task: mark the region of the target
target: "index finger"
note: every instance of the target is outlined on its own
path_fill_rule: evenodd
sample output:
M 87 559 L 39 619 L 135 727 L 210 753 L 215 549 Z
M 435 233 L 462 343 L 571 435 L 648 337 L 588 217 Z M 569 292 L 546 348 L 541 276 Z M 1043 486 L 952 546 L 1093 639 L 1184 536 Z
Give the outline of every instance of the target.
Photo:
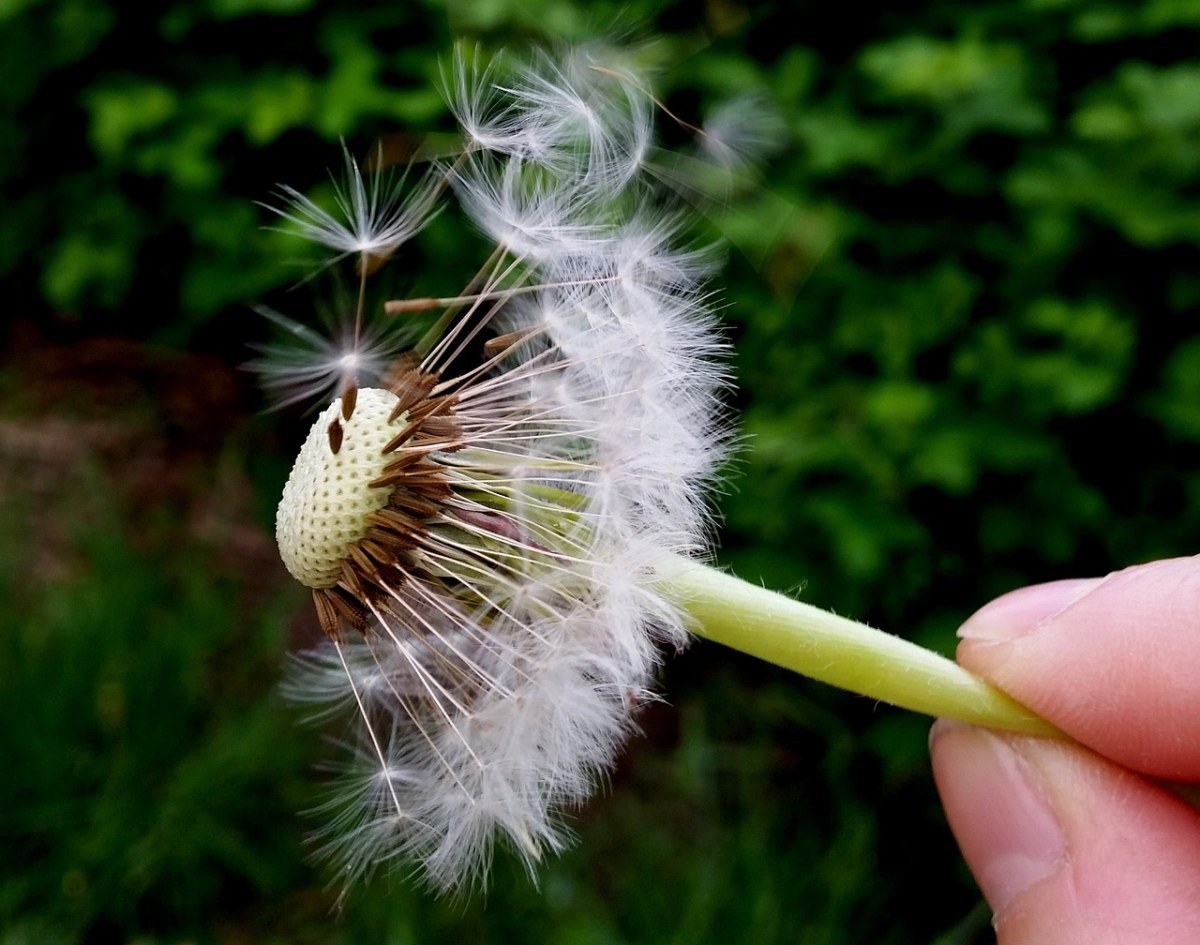
M 1056 582 L 1017 590 L 986 605 L 961 627 L 957 661 L 1014 697 L 1083 744 L 1129 768 L 1163 779 L 1200 781 L 1200 557 L 1167 559 L 1125 569 L 1101 579 Z

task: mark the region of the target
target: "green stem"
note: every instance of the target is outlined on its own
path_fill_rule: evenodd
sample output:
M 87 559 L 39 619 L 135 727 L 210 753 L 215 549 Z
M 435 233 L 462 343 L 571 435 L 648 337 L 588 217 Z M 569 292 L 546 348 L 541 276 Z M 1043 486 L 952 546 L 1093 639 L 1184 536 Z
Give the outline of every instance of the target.
M 692 630 L 698 635 L 810 677 L 906 709 L 1019 733 L 1065 738 L 1054 726 L 947 658 L 908 641 L 760 587 L 689 559 L 671 558 L 658 567 L 660 586 L 692 619 Z

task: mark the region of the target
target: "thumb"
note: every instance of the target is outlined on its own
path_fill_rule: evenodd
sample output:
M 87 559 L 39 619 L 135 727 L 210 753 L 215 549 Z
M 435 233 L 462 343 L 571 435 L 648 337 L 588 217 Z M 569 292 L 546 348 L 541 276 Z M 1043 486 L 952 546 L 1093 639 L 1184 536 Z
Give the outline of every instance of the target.
M 1200 816 L 1169 792 L 1076 744 L 1018 736 L 1002 736 L 977 728 L 939 720 L 931 735 L 933 770 L 951 828 L 993 912 L 999 945 L 1098 945 L 1142 943 L 1181 945 L 1200 941 Z

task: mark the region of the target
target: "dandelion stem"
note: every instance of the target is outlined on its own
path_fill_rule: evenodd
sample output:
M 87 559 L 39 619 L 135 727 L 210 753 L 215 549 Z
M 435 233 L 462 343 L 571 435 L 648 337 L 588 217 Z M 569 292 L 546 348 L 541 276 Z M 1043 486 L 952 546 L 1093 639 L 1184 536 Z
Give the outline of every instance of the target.
M 906 709 L 1018 733 L 1064 738 L 1060 731 L 1028 709 L 947 658 L 901 638 L 763 588 L 694 561 L 674 557 L 658 566 L 660 587 L 683 609 L 695 634 L 813 678 Z

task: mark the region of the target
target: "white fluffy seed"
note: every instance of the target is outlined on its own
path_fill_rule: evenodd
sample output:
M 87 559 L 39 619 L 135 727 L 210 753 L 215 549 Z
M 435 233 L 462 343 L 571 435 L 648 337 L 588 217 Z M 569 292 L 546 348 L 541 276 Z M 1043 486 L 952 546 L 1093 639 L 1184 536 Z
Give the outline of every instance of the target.
M 407 422 L 404 414 L 389 423 L 388 419 L 399 398 L 387 390 L 367 388 L 358 390 L 356 406 L 350 420 L 343 419 L 341 398 L 336 399 L 315 421 L 294 463 L 276 513 L 276 537 L 281 556 L 292 577 L 311 588 L 333 587 L 341 574 L 341 563 L 349 546 L 363 538 L 368 529 L 367 516 L 385 506 L 392 487 L 372 488 L 368 484 L 383 474 L 384 467 L 395 455 L 383 453 L 383 448 Z M 339 451 L 333 452 L 328 428 L 336 421 L 343 428 Z

